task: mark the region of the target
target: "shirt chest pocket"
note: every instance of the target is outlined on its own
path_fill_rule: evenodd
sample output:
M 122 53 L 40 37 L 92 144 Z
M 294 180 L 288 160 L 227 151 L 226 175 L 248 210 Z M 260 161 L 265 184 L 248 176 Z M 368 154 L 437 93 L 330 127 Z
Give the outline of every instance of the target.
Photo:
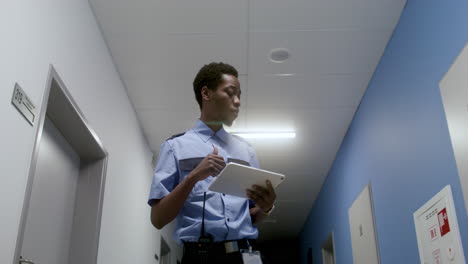
M 179 166 L 181 174 L 181 181 L 185 179 L 190 173 L 190 172 L 198 166 L 204 158 L 205 157 L 195 157 L 193 158 L 189 158 L 181 160 L 179 160 Z M 197 182 L 191 192 L 192 195 L 199 193 L 203 193 L 205 191 L 203 182 Z
M 191 158 L 180 160 L 179 161 L 179 166 L 182 171 L 189 171 L 189 172 L 196 168 L 201 162 L 204 158 L 205 157 L 193 157 L 195 158 Z

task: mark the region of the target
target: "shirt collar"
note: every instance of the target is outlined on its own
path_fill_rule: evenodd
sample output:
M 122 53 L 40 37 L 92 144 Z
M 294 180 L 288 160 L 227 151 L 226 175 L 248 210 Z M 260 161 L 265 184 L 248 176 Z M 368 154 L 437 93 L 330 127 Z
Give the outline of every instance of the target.
M 204 142 L 207 142 L 211 137 L 216 136 L 226 143 L 228 142 L 230 134 L 222 127 L 219 131 L 215 132 L 202 121 L 199 118 L 196 122 L 195 126 L 192 130 L 197 133 Z

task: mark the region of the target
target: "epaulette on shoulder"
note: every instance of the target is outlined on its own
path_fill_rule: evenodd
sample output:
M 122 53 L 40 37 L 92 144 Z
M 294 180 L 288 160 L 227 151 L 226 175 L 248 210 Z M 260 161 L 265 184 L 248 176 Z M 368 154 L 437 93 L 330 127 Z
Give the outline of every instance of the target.
M 178 137 L 182 136 L 186 133 L 184 132 L 182 133 L 176 134 L 167 139 L 166 141 L 171 140 Z

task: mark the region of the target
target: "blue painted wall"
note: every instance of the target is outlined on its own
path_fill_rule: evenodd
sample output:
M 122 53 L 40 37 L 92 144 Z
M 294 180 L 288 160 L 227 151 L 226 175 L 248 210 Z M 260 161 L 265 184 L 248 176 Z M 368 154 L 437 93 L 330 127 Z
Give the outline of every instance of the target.
M 321 263 L 321 244 L 332 230 L 335 235 L 335 252 L 337 264 L 352 263 L 352 254 L 348 215 L 348 209 L 367 183 L 371 182 L 379 252 L 382 264 L 407 263 L 420 263 L 413 219 L 413 213 L 446 185 L 452 186 L 457 215 L 465 253 L 468 258 L 468 221 L 459 180 L 438 84 L 468 40 L 468 0 L 408 0 L 398 25 L 355 116 L 317 200 L 301 233 L 300 241 L 302 263 L 306 263 L 307 248 L 313 247 L 314 263 Z

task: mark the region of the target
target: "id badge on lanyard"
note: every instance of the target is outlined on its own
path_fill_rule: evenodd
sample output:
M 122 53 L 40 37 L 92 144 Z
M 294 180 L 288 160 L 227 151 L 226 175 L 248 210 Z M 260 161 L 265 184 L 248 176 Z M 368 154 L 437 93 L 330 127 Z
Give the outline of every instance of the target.
M 242 257 L 243 261 L 244 264 L 262 264 L 261 256 L 260 251 L 252 251 L 251 248 L 248 250 L 241 250 Z

